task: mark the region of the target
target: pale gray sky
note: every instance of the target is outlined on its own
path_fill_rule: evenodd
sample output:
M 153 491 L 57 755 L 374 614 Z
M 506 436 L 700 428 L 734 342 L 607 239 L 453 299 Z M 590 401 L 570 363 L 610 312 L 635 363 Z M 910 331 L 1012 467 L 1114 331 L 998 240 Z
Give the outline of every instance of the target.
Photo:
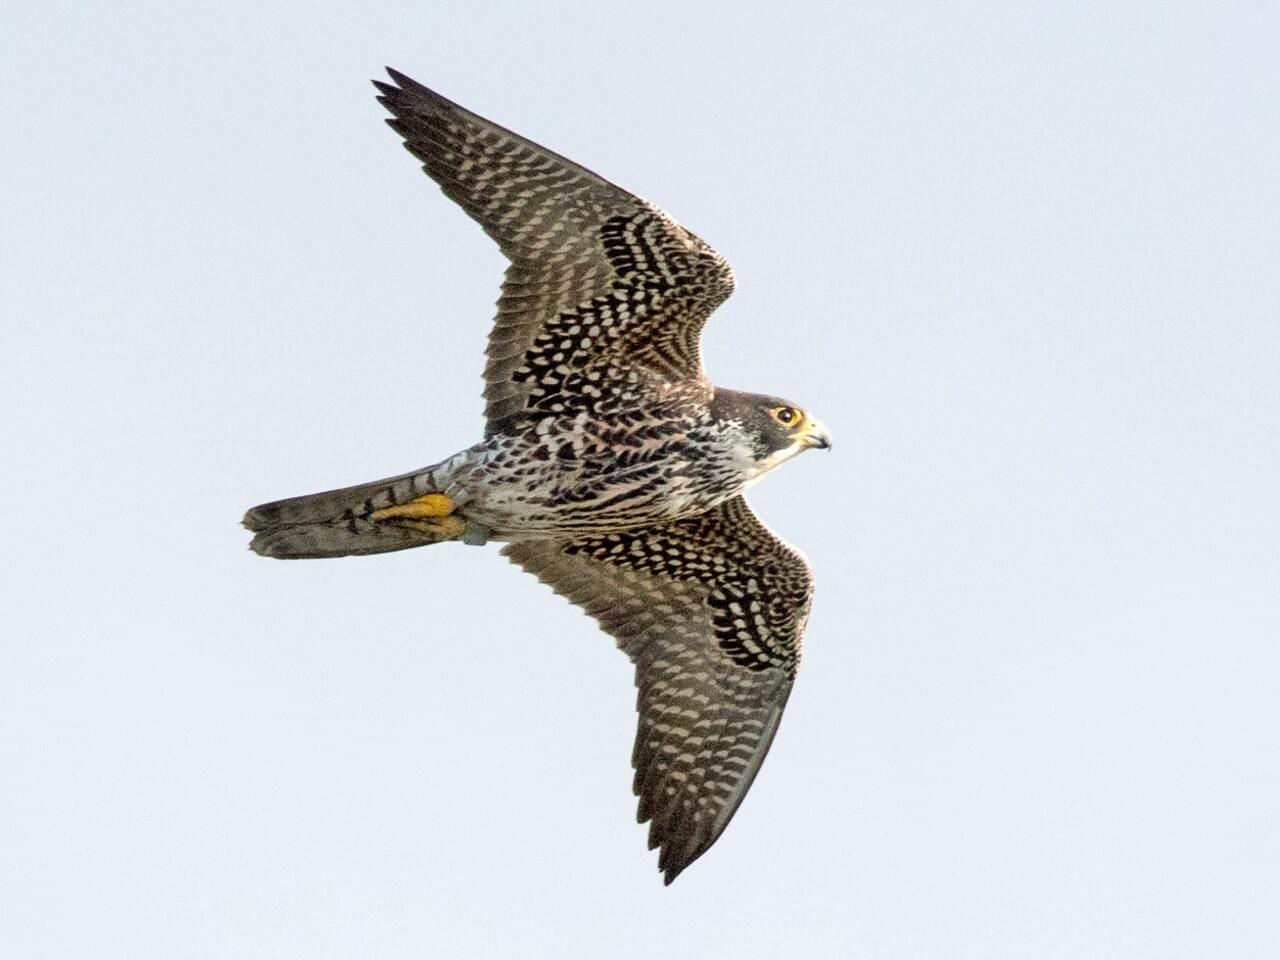
M 1280 379 L 1280 12 L 1270 3 L 443 4 L 13 3 L 1 15 L 0 227 L 3 643 L 0 679 L 0 953 L 7 958 L 501 957 L 1272 958 L 1280 954 Z M 705 353 L 717 382 L 794 397 L 833 428 L 836 450 L 791 463 L 752 491 L 758 512 L 812 558 L 818 591 L 800 678 L 771 757 L 723 841 L 666 890 L 635 822 L 628 761 L 634 728 L 631 668 L 585 617 L 488 550 L 443 547 L 366 559 L 287 564 L 252 557 L 236 521 L 251 503 L 403 471 L 438 459 L 480 436 L 480 357 L 502 264 L 490 241 L 424 178 L 387 128 L 368 82 L 386 62 L 661 204 L 732 260 L 740 286 L 708 327 Z

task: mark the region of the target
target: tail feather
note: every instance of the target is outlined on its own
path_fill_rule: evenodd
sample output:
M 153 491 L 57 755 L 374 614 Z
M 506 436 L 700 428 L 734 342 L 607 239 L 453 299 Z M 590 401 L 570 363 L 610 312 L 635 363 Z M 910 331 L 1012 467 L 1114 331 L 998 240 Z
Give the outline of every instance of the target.
M 256 506 L 246 512 L 242 525 L 257 533 L 283 524 L 329 522 L 349 516 L 366 517 L 377 510 L 408 502 L 421 495 L 440 489 L 436 484 L 436 468 L 432 467 L 369 483 L 285 499 Z
M 402 550 L 440 541 L 420 532 L 399 527 L 387 526 L 357 518 L 340 521 L 282 525 L 257 532 L 250 544 L 251 550 L 262 556 L 284 559 L 307 559 L 370 555 Z
M 260 555 L 279 558 L 318 558 L 377 554 L 435 543 L 441 539 L 423 531 L 374 522 L 368 518 L 376 511 L 409 502 L 427 493 L 441 490 L 439 464 L 433 467 L 370 483 L 286 499 L 252 507 L 244 516 L 243 525 L 255 534 L 249 548 Z

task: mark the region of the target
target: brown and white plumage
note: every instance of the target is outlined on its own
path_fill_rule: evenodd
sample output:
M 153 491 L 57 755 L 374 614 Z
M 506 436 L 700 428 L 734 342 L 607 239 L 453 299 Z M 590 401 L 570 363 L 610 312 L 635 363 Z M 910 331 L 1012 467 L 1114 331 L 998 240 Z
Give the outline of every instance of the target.
M 668 883 L 715 842 L 742 800 L 772 741 L 794 678 L 812 592 L 809 565 L 754 517 L 741 493 L 764 473 L 807 448 L 830 446 L 823 426 L 784 399 L 715 387 L 703 373 L 698 338 L 709 315 L 733 290 L 732 272 L 721 256 L 664 212 L 574 163 L 462 108 L 393 70 L 394 84 L 376 83 L 395 129 L 432 179 L 496 240 L 509 261 L 485 365 L 485 439 L 433 466 L 383 481 L 261 505 L 246 514 L 256 553 L 285 558 L 365 555 L 451 540 L 508 542 L 504 554 L 594 616 L 635 663 L 640 718 L 633 760 L 639 808 Z
M 531 395 L 535 409 L 559 413 L 580 408 L 581 389 L 596 371 L 606 375 L 594 383 L 622 391 L 618 402 L 635 402 L 654 380 L 703 380 L 697 339 L 708 316 L 733 291 L 733 273 L 722 257 L 660 210 L 571 161 L 462 108 L 394 70 L 387 71 L 398 85 L 376 82 L 381 101 L 394 116 L 388 120 L 431 178 L 495 239 L 511 263 L 503 283 L 485 369 L 487 434 L 526 413 Z M 634 373 L 642 383 L 624 390 L 627 376 Z
M 639 725 L 633 755 L 640 822 L 650 821 L 649 847 L 661 847 L 659 865 L 668 883 L 715 841 L 737 809 L 767 753 L 792 686 L 812 593 L 812 578 L 804 557 L 771 534 L 739 496 L 699 516 L 649 527 L 563 542 L 535 541 L 509 544 L 503 553 L 593 616 L 635 663 Z

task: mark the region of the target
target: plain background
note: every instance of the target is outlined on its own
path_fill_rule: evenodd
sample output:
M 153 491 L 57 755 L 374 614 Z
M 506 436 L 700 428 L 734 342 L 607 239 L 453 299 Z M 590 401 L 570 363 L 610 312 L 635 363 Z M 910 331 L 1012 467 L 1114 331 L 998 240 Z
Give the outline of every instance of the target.
M 7 958 L 499 957 L 1272 958 L 1280 955 L 1280 508 L 1280 228 L 1280 16 L 1274 3 L 445 4 L 7 3 L 2 18 L 0 239 L 3 646 L 0 661 L 0 952 Z M 725 838 L 670 889 L 663 889 L 630 796 L 631 668 L 585 617 L 495 554 L 456 545 L 369 559 L 283 565 L 250 556 L 238 517 L 252 503 L 396 473 L 443 457 L 480 436 L 480 359 L 502 263 L 488 239 L 427 181 L 385 126 L 369 83 L 385 62 L 633 189 L 708 238 L 737 268 L 739 291 L 708 326 L 705 354 L 717 382 L 790 396 L 832 427 L 834 453 L 801 457 L 752 491 L 758 512 L 811 557 L 819 584 L 801 675 L 770 760 Z

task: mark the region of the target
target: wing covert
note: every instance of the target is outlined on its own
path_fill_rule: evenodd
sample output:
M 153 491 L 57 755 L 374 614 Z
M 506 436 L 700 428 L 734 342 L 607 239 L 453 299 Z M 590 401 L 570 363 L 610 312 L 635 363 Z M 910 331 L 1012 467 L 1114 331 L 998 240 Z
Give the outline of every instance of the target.
M 732 270 L 708 245 L 657 208 L 577 164 L 463 108 L 390 68 L 395 85 L 375 81 L 382 103 L 394 116 L 387 121 L 404 139 L 406 148 L 423 162 L 423 170 L 495 240 L 509 261 L 487 350 L 485 399 L 489 436 L 527 415 L 574 413 L 616 388 L 631 393 L 613 398 L 620 405 L 632 404 L 667 381 L 702 377 L 697 338 L 708 316 L 733 290 Z
M 716 841 L 741 803 L 770 746 L 792 686 L 812 593 L 812 578 L 803 556 L 772 534 L 739 496 L 698 517 L 564 542 L 539 541 L 508 544 L 503 553 L 593 616 L 628 655 L 636 667 L 638 730 L 633 755 L 639 822 L 651 821 L 648 845 L 660 848 L 659 866 L 668 883 Z

